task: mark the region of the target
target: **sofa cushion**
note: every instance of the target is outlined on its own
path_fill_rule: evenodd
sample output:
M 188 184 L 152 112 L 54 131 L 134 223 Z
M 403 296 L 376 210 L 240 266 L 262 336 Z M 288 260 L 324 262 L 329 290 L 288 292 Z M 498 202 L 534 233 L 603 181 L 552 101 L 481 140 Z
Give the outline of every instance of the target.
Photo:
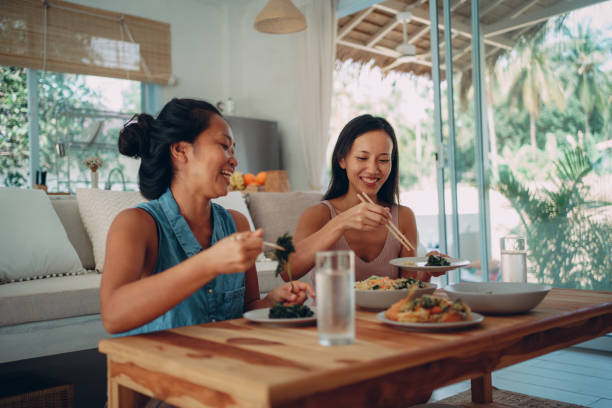
M 95 266 L 98 271 L 103 271 L 106 243 L 106 238 L 111 224 L 114 219 L 122 210 L 133 207 L 147 200 L 138 192 L 123 192 L 95 189 L 77 189 L 76 194 L 79 210 L 84 226 L 87 231 L 92 245 L 95 262 Z
M 277 238 L 286 232 L 294 235 L 297 223 L 301 215 L 307 208 L 321 201 L 322 194 L 318 192 L 255 192 L 247 194 L 247 203 L 256 228 L 264 228 L 263 237 L 264 241 L 276 242 Z
M 50 196 L 51 202 L 63 225 L 69 240 L 76 251 L 85 269 L 95 269 L 95 263 L 91 241 L 84 226 L 80 215 L 77 201 L 75 196 L 63 196 Z
M 15 188 L 0 188 L 0 201 L 1 205 L 0 218 L 1 231 L 0 236 L 0 281 L 8 282 L 42 276 L 61 274 L 75 274 L 83 272 L 82 264 L 75 250 L 69 241 L 65 230 L 47 195 L 41 190 L 30 190 Z
M 213 199 L 212 201 L 220 205 L 229 210 L 229 209 L 237 211 L 244 215 L 247 219 L 252 230 L 255 230 L 254 224 L 245 201 L 243 193 L 239 191 L 231 191 L 227 195 Z
M 29 322 L 49 320 L 75 316 L 87 315 L 99 313 L 99 288 L 101 275 L 95 271 L 90 273 L 74 276 L 58 277 L 21 282 L 17 282 L 5 285 L 0 285 L 0 326 L 6 326 Z

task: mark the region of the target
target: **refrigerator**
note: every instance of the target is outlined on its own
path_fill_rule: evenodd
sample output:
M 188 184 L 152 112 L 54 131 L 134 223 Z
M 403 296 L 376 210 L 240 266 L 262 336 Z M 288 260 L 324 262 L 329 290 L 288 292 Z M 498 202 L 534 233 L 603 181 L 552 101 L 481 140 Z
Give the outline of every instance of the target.
M 229 124 L 232 130 L 236 145 L 235 155 L 238 162 L 237 170 L 243 173 L 251 173 L 256 174 L 261 171 L 274 170 L 283 170 L 281 159 L 281 141 L 277 122 L 265 120 L 233 116 L 226 116 L 224 117 Z

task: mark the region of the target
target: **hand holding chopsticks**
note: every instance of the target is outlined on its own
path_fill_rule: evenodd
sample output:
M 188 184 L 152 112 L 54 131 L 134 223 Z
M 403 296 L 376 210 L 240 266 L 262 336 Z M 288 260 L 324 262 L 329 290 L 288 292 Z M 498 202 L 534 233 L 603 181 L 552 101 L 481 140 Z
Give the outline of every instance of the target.
M 409 251 L 416 250 L 412 243 L 407 239 L 395 224 L 391 220 L 387 220 L 385 225 L 391 234 Z M 358 199 L 362 202 L 366 202 L 371 204 L 375 204 L 371 198 L 367 194 L 363 193 L 358 193 L 357 195 Z

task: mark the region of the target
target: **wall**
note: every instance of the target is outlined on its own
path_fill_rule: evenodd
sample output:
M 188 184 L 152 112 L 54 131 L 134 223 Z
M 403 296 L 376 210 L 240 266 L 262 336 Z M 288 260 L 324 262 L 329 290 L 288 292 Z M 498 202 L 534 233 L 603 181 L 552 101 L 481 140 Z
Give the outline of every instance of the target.
M 259 33 L 252 27 L 255 17 L 268 0 L 149 0 L 145 2 L 137 0 L 71 0 L 79 4 L 143 17 L 171 24 L 172 67 L 178 83 L 162 88 L 162 104 L 174 97 L 199 97 L 214 103 L 232 97 L 236 107 L 234 115 L 278 121 L 281 134 L 282 164 L 289 174 L 292 190 L 306 190 L 308 185 L 299 132 L 299 113 L 297 109 L 296 85 L 298 81 L 296 62 L 296 38 L 301 33 L 286 35 L 272 35 Z M 298 6 L 307 0 L 296 2 Z

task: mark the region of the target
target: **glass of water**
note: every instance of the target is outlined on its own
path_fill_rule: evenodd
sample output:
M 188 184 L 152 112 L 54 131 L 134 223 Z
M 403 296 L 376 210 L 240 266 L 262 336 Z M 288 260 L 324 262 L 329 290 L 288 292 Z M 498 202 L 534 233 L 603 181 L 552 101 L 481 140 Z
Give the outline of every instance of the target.
M 354 251 L 326 251 L 315 253 L 315 271 L 317 311 L 317 324 L 319 343 L 326 346 L 352 344 L 355 339 L 355 306 L 354 283 Z
M 525 239 L 524 237 L 516 236 L 507 236 L 501 238 L 500 246 L 501 250 L 501 262 L 502 282 L 527 282 L 527 272 L 526 261 L 527 255 Z

